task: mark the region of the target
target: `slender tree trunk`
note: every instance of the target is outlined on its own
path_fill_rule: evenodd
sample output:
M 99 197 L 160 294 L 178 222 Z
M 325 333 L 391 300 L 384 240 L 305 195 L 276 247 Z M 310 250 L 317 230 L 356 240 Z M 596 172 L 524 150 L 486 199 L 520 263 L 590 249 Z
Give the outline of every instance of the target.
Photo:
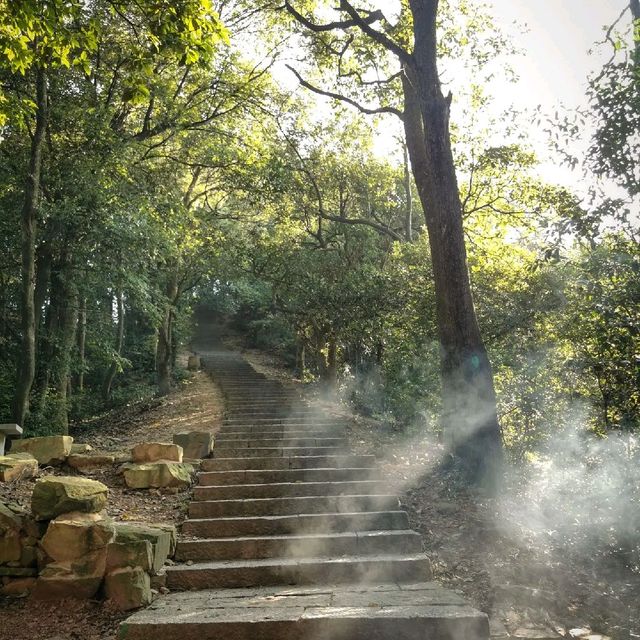
M 68 434 L 68 413 L 69 381 L 74 338 L 77 319 L 78 295 L 70 265 L 66 265 L 61 275 L 62 280 L 58 285 L 61 295 L 57 305 L 59 331 L 55 339 L 55 356 L 51 373 L 52 395 L 49 403 L 52 409 L 47 412 L 52 430 L 57 433 Z
M 174 310 L 174 306 L 178 297 L 178 290 L 177 277 L 174 272 L 170 277 L 167 285 L 166 292 L 167 303 L 161 325 L 158 330 L 158 337 L 156 351 L 156 367 L 159 391 L 159 395 L 163 396 L 168 395 L 171 389 L 171 340 Z
M 39 200 L 43 145 L 47 123 L 47 76 L 44 68 L 39 68 L 36 77 L 36 125 L 31 144 L 29 168 L 25 188 L 25 196 L 21 219 L 21 250 L 22 256 L 21 279 L 21 320 L 22 340 L 14 402 L 14 420 L 19 424 L 23 425 L 29 410 L 29 397 L 35 373 L 35 346 L 36 318 L 34 300 L 35 278 L 35 252 L 37 228 L 37 208 Z
M 331 337 L 329 341 L 328 347 L 326 373 L 325 381 L 328 389 L 332 391 L 336 390 L 338 385 L 338 355 L 337 342 L 335 337 Z
M 305 343 L 300 339 L 298 339 L 297 342 L 296 363 L 296 367 L 300 380 L 304 381 L 306 370 L 306 352 Z
M 406 143 L 403 146 L 404 170 L 404 178 L 403 182 L 404 186 L 406 203 L 405 220 L 405 238 L 407 242 L 412 242 L 413 238 L 413 201 L 411 183 L 411 170 L 408 151 Z
M 50 299 L 44 314 L 44 320 L 39 332 L 39 338 L 37 342 L 37 367 L 31 394 L 31 414 L 44 415 L 50 390 L 51 373 L 54 361 L 56 340 L 59 333 L 59 322 L 60 318 L 59 307 L 62 294 L 58 288 L 59 279 L 56 271 L 52 269 L 51 274 Z
M 434 278 L 439 338 L 441 348 L 442 416 L 445 438 L 455 459 L 470 482 L 492 484 L 502 461 L 501 435 L 498 422 L 492 372 L 486 349 L 481 337 L 474 306 L 468 269 L 460 198 L 450 138 L 449 121 L 450 97 L 443 96 L 437 69 L 437 41 L 436 32 L 437 0 L 410 0 L 414 23 L 415 45 L 412 67 L 405 69 L 404 86 L 405 108 L 405 130 L 414 176 L 425 215 L 429 236 Z
M 42 322 L 43 310 L 51 280 L 51 274 L 53 258 L 51 243 L 45 242 L 39 248 L 36 253 L 36 268 L 34 297 L 36 345 L 38 341 Z
M 117 325 L 115 346 L 113 359 L 104 377 L 102 387 L 102 396 L 105 403 L 110 399 L 112 386 L 113 382 L 118 371 L 118 360 L 122 353 L 124 343 L 125 325 L 125 313 L 123 293 L 120 288 L 116 293 L 117 310 L 118 318 Z
M 85 363 L 86 340 L 87 308 L 87 299 L 83 297 L 80 302 L 80 305 L 78 319 L 77 342 L 78 356 L 78 372 L 76 384 L 77 388 L 81 394 L 84 390 L 84 380 L 86 361 Z

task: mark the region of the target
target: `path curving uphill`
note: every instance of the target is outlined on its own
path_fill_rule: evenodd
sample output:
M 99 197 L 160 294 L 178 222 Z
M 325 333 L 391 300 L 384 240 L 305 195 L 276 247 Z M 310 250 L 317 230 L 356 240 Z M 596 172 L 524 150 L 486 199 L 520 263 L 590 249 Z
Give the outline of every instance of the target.
M 374 456 L 350 454 L 341 423 L 312 409 L 297 393 L 255 371 L 239 354 L 216 345 L 202 355 L 203 364 L 226 394 L 226 419 L 216 439 L 214 458 L 204 460 L 177 552 L 178 564 L 168 568 L 167 583 L 171 593 L 156 600 L 152 606 L 131 616 L 119 628 L 122 640 L 427 640 L 486 640 L 489 636 L 487 617 L 466 604 L 462 598 L 430 581 L 431 571 L 418 534 L 410 530 L 406 513 L 400 510 L 397 496 L 390 495 L 377 470 Z

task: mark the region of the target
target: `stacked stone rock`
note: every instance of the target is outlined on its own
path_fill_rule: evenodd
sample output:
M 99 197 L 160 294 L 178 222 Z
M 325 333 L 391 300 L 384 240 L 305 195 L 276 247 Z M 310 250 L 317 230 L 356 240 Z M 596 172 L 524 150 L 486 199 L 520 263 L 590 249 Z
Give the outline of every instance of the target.
M 0 575 L 3 595 L 24 595 L 28 593 L 42 599 L 107 597 L 123 610 L 134 609 L 151 603 L 153 587 L 161 588 L 164 584 L 164 566 L 175 553 L 176 535 L 174 526 L 114 522 L 107 515 L 108 488 L 102 483 L 82 477 L 49 476 L 38 480 L 34 488 L 30 512 L 17 505 L 0 505 Z M 183 448 L 177 444 L 143 443 L 124 456 L 94 453 L 88 445 L 73 444 L 73 439 L 66 436 L 45 437 L 14 441 L 11 456 L 0 457 L 0 468 L 9 481 L 35 474 L 41 465 L 67 465 L 84 472 L 125 460 L 134 462 L 124 464 L 121 468 L 128 486 L 139 488 L 155 487 L 182 488 L 190 485 L 194 466 L 183 462 Z M 190 453 L 210 454 L 213 443 L 211 434 L 195 432 L 176 435 Z
M 29 513 L 17 505 L 0 503 L 0 578 L 1 584 L 0 593 L 9 596 L 20 596 L 29 592 L 34 586 L 37 573 L 38 543 L 44 531 L 42 525 L 35 520 Z
M 150 603 L 152 599 L 151 582 L 161 583 L 165 563 L 175 552 L 176 534 L 174 526 L 113 522 L 104 511 L 108 498 L 108 488 L 100 482 L 80 477 L 49 476 L 38 481 L 34 488 L 30 513 L 14 505 L 0 505 L 0 562 L 6 563 L 0 570 L 4 584 L 2 590 L 3 595 L 20 595 L 31 592 L 35 597 L 43 599 L 76 598 L 92 598 L 103 594 L 123 610 L 130 610 Z
M 194 465 L 183 462 L 183 448 L 176 444 L 154 443 L 142 443 L 135 446 L 131 451 L 133 462 L 124 464 L 121 469 L 127 486 L 134 489 L 153 488 L 167 488 L 180 489 L 190 486 L 194 470 Z

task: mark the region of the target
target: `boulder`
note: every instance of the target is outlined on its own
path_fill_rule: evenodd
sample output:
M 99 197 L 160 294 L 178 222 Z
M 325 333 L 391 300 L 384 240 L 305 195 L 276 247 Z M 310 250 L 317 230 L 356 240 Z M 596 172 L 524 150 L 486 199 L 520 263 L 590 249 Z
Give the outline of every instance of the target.
M 17 562 L 21 559 L 22 549 L 21 536 L 22 520 L 21 516 L 4 504 L 0 502 L 0 564 L 13 562 Z
M 201 366 L 200 357 L 196 355 L 190 355 L 188 358 L 187 368 L 191 371 L 195 371 L 199 370 Z
M 29 453 L 13 453 L 5 456 L 0 456 L 0 482 L 10 482 L 18 479 L 29 478 L 33 477 L 38 472 L 38 462 L 34 456 Z
M 73 512 L 94 513 L 99 512 L 106 507 L 108 496 L 108 488 L 102 483 L 89 479 L 73 477 L 58 477 L 50 476 L 37 481 L 32 494 L 32 512 L 37 520 L 50 520 L 60 515 Z
M 115 456 L 106 454 L 72 454 L 67 459 L 67 464 L 71 467 L 81 472 L 88 472 L 103 467 L 112 466 L 115 462 Z
M 83 443 L 72 443 L 70 454 L 83 454 L 91 452 L 94 449 L 91 445 Z
M 561 636 L 554 631 L 545 627 L 525 628 L 524 627 L 518 629 L 512 633 L 512 638 L 519 640 L 558 640 Z
M 70 454 L 73 441 L 73 438 L 69 436 L 47 436 L 12 441 L 11 453 L 30 453 L 37 461 L 41 465 L 53 465 L 63 463 Z
M 130 546 L 141 541 L 146 541 L 150 543 L 152 547 L 152 560 L 151 573 L 158 573 L 164 565 L 167 559 L 173 552 L 175 548 L 175 542 L 176 536 L 175 527 L 168 525 L 164 525 L 156 526 L 143 523 L 116 523 L 116 534 L 115 543 Z
M 0 535 L 0 564 L 3 564 L 11 562 L 17 562 L 20 560 L 22 552 L 22 546 L 19 533 L 15 532 L 6 532 Z
M 134 464 L 126 464 L 122 466 L 125 482 L 128 487 L 136 489 L 173 487 L 180 488 L 184 488 L 190 486 L 194 469 L 192 465 L 186 463 L 164 462 L 152 462 L 154 463 Z
M 106 562 L 106 548 L 94 552 L 76 561 L 53 563 L 46 566 L 40 573 L 33 591 L 33 597 L 41 599 L 59 599 L 66 598 L 89 599 L 95 596 L 99 589 L 104 577 Z
M 110 600 L 120 609 L 126 611 L 142 607 L 151 603 L 152 598 L 149 575 L 140 567 L 125 567 L 127 568 L 117 569 L 107 575 L 105 581 L 105 589 L 107 597 Z
M 139 567 L 148 572 L 153 571 L 154 555 L 154 550 L 153 546 L 149 540 L 130 540 L 127 542 L 113 542 L 108 545 L 107 553 L 106 568 L 107 572 L 128 567 Z
M 36 583 L 36 578 L 19 578 L 10 581 L 1 588 L 0 589 L 0 594 L 7 597 L 21 598 L 27 596 L 32 591 Z
M 183 448 L 175 444 L 159 443 L 140 443 L 131 449 L 132 458 L 133 462 L 140 463 L 162 461 L 182 462 L 183 456 Z
M 170 540 L 169 557 L 172 558 L 175 554 L 177 546 L 177 531 L 175 525 L 165 524 L 160 523 L 152 525 L 164 531 L 170 536 Z
M 19 532 L 23 525 L 23 521 L 26 514 L 21 508 L 15 505 L 10 506 L 1 502 L 0 503 L 0 534 L 10 531 L 14 531 Z
M 113 523 L 102 514 L 90 513 L 70 513 L 59 516 L 50 522 L 46 532 L 41 541 L 41 546 L 48 556 L 58 563 L 76 561 L 94 552 L 105 548 L 115 538 L 115 528 Z
M 27 567 L 29 568 L 37 566 L 38 557 L 37 548 L 32 545 L 25 545 L 25 538 L 22 541 L 22 550 L 19 563 L 23 567 Z
M 174 443 L 181 446 L 183 450 L 184 457 L 188 458 L 197 459 L 208 458 L 214 447 L 214 437 L 212 433 L 205 431 L 193 431 L 191 432 L 185 432 L 174 434 L 173 439 Z
M 0 577 L 33 577 L 37 575 L 37 568 L 22 567 L 4 566 L 0 566 Z

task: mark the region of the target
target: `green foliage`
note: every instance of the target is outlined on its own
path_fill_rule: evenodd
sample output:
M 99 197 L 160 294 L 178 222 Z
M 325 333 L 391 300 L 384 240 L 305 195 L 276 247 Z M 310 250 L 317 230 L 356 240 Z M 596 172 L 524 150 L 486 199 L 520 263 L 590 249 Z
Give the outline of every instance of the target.
M 110 407 L 149 397 L 155 390 L 162 358 L 175 380 L 184 374 L 175 364 L 177 350 L 189 340 L 192 309 L 201 304 L 233 320 L 255 346 L 280 352 L 306 381 L 339 379 L 338 386 L 360 411 L 395 422 L 408 430 L 437 429 L 440 397 L 439 346 L 430 248 L 414 184 L 407 187 L 398 152 L 381 159 L 373 150 L 373 125 L 340 108 L 315 109 L 280 91 L 269 70 L 282 42 L 296 33 L 309 55 L 309 74 L 340 69 L 332 87 L 369 104 L 398 108 L 401 93 L 394 60 L 358 31 L 302 35 L 285 12 L 255 12 L 253 2 L 220 3 L 222 18 L 203 0 L 174 2 L 24 1 L 0 4 L 0 152 L 0 386 L 1 420 L 8 421 L 19 341 L 20 249 L 19 222 L 33 126 L 36 70 L 46 68 L 50 109 L 43 163 L 43 189 L 37 220 L 38 363 L 29 430 L 41 434 L 60 431 L 62 413 L 79 422 Z M 568 190 L 540 180 L 536 156 L 506 128 L 486 117 L 486 81 L 512 47 L 484 13 L 465 3 L 444 3 L 440 19 L 442 68 L 475 70 L 473 85 L 454 88 L 465 126 L 454 126 L 453 134 L 477 312 L 493 363 L 504 441 L 517 459 L 546 446 L 579 408 L 592 431 L 638 430 L 640 267 L 632 204 L 608 198 L 590 209 Z M 638 157 L 632 132 L 636 123 L 636 59 L 630 55 L 609 64 L 591 87 L 592 106 L 601 125 L 590 154 L 596 173 L 614 177 L 633 197 Z M 390 37 L 410 49 L 410 14 L 403 0 L 400 14 L 379 26 Z M 68 332 L 60 309 L 73 310 L 71 349 L 61 349 Z M 295 6 L 307 16 L 333 4 L 300 1 Z M 55 381 L 62 375 L 70 379 L 71 397 L 64 397 Z M 109 399 L 103 396 L 104 380 L 115 366 Z M 124 337 L 120 346 L 118 297 L 122 297 Z M 411 203 L 413 207 L 413 235 L 405 233 Z M 247 39 L 256 44 L 253 58 L 247 52 Z

